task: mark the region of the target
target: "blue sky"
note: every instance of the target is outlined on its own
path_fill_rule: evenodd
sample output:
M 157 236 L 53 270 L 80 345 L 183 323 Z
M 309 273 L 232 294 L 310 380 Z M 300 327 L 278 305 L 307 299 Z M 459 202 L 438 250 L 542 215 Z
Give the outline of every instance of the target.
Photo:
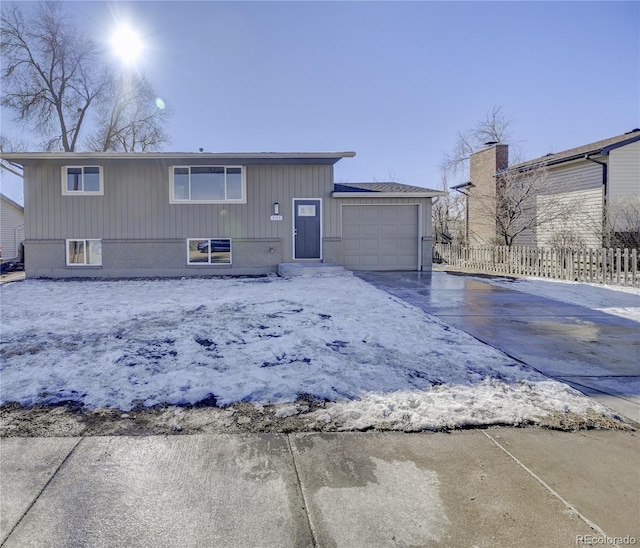
M 136 69 L 146 72 L 159 95 L 173 111 L 169 129 L 173 139 L 166 150 L 186 151 L 306 151 L 355 150 L 357 157 L 340 161 L 335 168 L 335 181 L 383 181 L 391 178 L 408 184 L 440 188 L 439 164 L 443 153 L 453 146 L 457 132 L 473 125 L 497 104 L 511 117 L 519 145 L 529 159 L 616 135 L 640 126 L 640 2 L 175 2 L 66 2 L 84 29 L 106 46 L 116 24 L 125 21 L 139 30 L 146 47 Z M 3 174 L 3 192 L 21 202 L 21 188 Z M 20 132 L 3 110 L 2 133 L 9 136 Z

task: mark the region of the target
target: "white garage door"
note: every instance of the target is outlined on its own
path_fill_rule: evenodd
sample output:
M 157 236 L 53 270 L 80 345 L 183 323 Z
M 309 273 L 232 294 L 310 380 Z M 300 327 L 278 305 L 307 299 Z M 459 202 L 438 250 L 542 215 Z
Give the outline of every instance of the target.
M 344 267 L 355 270 L 418 270 L 418 205 L 350 206 L 344 205 L 342 209 L 342 228 Z

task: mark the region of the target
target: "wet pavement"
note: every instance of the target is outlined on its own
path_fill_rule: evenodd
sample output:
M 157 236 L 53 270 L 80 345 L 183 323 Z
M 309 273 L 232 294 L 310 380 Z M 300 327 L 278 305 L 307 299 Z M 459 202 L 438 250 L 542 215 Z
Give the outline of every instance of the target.
M 600 431 L 569 433 L 520 428 L 496 428 L 445 433 L 341 433 L 216 435 L 56 438 L 0 438 L 1 481 L 0 486 L 0 544 L 4 547 L 234 547 L 329 547 L 362 548 L 394 546 L 461 546 L 492 547 L 613 545 L 636 544 L 640 536 L 637 510 L 640 504 L 639 438 L 634 432 Z M 610 541 L 617 538 L 629 539 L 619 544 Z
M 358 277 L 412 304 L 511 356 L 533 367 L 546 375 L 570 385 L 613 409 L 618 413 L 636 422 L 640 422 L 640 330 L 637 322 L 583 307 L 496 286 L 472 277 L 441 272 L 355 272 Z M 640 300 L 639 296 L 629 295 L 630 300 Z

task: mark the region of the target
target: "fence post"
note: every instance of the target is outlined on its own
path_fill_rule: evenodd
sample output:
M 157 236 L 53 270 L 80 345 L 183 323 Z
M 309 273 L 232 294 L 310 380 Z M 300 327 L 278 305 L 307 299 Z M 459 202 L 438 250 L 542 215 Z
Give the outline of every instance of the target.
M 629 251 L 626 247 L 623 251 L 623 285 L 626 287 L 628 284 L 628 273 L 629 269 L 628 256 L 628 251 Z
M 640 286 L 640 281 L 637 275 L 637 251 L 635 248 L 631 250 L 631 267 L 632 285 L 633 287 Z

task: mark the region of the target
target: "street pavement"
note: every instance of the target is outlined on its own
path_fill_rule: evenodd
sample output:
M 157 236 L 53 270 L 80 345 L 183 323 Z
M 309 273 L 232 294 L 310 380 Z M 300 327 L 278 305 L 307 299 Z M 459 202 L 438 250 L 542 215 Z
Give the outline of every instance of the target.
M 640 424 L 640 327 L 637 322 L 586 308 L 493 285 L 467 275 L 456 275 L 444 272 L 356 272 L 360 278 L 420 308 L 427 313 L 437 316 L 443 321 L 470 334 L 479 340 L 533 367 L 547 376 L 563 382 L 596 399 L 628 419 Z M 640 306 L 640 296 L 629 294 L 629 306 Z
M 213 435 L 59 438 L 0 438 L 0 544 L 8 547 L 344 547 L 349 548 L 387 546 L 567 547 L 594 544 L 613 546 L 640 540 L 640 443 L 637 433 L 616 431 L 553 432 L 539 429 L 494 428 L 443 433 L 220 434 Z

